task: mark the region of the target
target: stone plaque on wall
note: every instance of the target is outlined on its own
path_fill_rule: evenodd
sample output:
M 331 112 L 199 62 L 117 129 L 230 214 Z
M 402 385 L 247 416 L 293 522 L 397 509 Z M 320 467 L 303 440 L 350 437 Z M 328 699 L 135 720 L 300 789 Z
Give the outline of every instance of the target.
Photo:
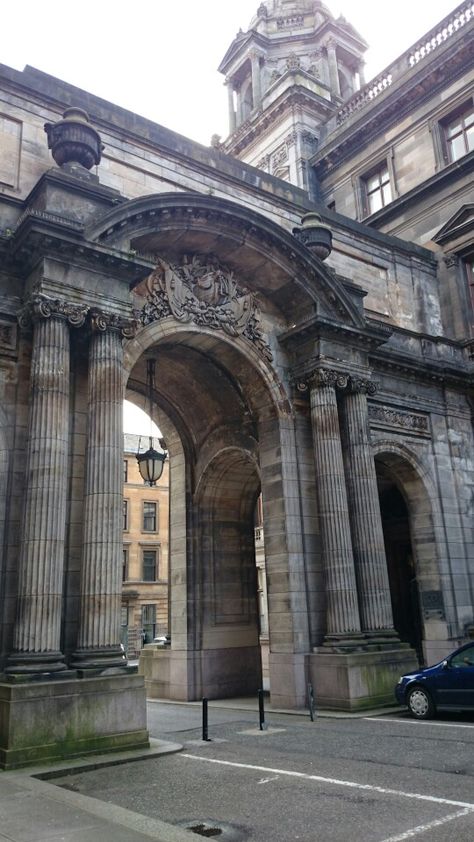
M 423 615 L 425 619 L 435 618 L 442 619 L 444 618 L 444 605 L 442 592 L 438 590 L 427 590 L 420 593 Z

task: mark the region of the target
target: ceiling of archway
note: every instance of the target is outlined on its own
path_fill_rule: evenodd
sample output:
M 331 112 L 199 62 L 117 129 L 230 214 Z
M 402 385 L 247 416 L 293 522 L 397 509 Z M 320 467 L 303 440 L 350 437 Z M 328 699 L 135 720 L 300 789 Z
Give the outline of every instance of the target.
M 252 374 L 240 357 L 226 356 L 218 342 L 214 343 L 207 338 L 205 348 L 202 337 L 196 337 L 185 342 L 165 343 L 150 349 L 146 354 L 156 359 L 155 389 L 154 398 L 170 418 L 185 445 L 196 459 L 203 448 L 217 432 L 221 446 L 248 446 L 256 437 L 256 417 L 261 403 L 267 399 L 262 382 Z M 143 356 L 133 369 L 130 378 L 132 385 L 146 395 L 146 360 Z

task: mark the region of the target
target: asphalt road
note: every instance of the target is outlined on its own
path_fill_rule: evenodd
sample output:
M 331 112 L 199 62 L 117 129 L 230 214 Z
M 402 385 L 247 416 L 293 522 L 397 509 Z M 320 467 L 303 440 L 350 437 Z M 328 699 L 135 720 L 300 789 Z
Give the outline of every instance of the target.
M 272 714 L 267 717 L 268 731 L 258 731 L 258 713 L 210 708 L 209 729 L 212 742 L 201 742 L 201 715 L 199 707 L 149 703 L 149 726 L 151 735 L 176 740 L 185 746 L 180 754 L 83 773 L 57 781 L 77 791 L 171 823 L 195 827 L 195 834 L 232 842 L 249 839 L 264 842 L 396 842 L 408 839 L 435 842 L 474 842 L 474 716 L 448 716 L 428 722 L 416 722 L 404 714 L 378 717 L 332 719 L 320 717 L 313 724 L 308 718 Z

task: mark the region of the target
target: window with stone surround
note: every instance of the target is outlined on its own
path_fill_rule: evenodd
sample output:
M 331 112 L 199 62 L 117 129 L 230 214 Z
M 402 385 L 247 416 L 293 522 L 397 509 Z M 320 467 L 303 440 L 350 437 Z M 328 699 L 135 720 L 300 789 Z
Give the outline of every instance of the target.
M 123 482 L 126 483 L 128 482 L 128 460 L 124 457 L 123 464 Z
M 122 571 L 122 581 L 125 582 L 128 580 L 129 560 L 129 548 L 124 546 L 123 550 Z
M 144 643 L 152 643 L 156 633 L 156 604 L 147 604 L 142 606 L 142 617 L 143 639 Z
M 471 102 L 462 106 L 442 120 L 442 137 L 444 144 L 444 155 L 446 163 L 451 163 L 456 161 L 465 155 L 474 150 L 474 104 Z
M 436 166 L 437 171 L 461 159 L 474 150 L 474 103 L 472 98 L 453 107 L 446 108 L 430 120 L 430 130 L 432 135 L 434 147 Z
M 158 552 L 157 548 L 142 548 L 142 582 L 156 582 L 158 578 Z
M 390 203 L 393 198 L 390 174 L 388 164 L 384 161 L 371 171 L 363 175 L 361 180 L 363 209 L 364 215 L 370 215 L 378 211 Z
M 144 501 L 143 504 L 143 517 L 142 532 L 158 532 L 157 527 L 158 521 L 157 516 L 158 510 L 158 506 L 156 502 Z

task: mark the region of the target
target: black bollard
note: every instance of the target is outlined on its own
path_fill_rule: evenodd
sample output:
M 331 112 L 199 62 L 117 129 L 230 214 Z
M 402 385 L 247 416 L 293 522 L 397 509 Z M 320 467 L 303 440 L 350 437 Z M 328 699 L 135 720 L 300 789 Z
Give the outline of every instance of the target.
M 260 689 L 258 692 L 259 710 L 259 727 L 260 731 L 266 730 L 265 722 L 264 699 L 264 690 Z
M 202 741 L 211 741 L 208 735 L 208 699 L 203 697 L 202 702 Z
M 308 683 L 307 688 L 307 695 L 309 712 L 311 721 L 314 722 L 315 716 L 315 706 L 313 688 L 311 683 Z

